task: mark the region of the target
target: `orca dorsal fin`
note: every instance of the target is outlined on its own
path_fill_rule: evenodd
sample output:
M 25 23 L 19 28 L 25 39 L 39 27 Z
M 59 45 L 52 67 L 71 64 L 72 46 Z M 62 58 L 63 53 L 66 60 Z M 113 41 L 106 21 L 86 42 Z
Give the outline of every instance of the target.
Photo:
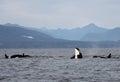
M 8 59 L 9 57 L 5 52 L 5 58 Z
M 111 58 L 111 52 L 107 57 L 107 58 Z

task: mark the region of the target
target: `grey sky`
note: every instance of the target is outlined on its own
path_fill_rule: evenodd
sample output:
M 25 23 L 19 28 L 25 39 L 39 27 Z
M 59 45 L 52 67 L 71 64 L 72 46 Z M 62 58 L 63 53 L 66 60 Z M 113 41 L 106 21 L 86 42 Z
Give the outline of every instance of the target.
M 40 27 L 57 28 L 68 28 L 81 27 L 90 23 L 94 23 L 100 26 L 108 28 L 111 28 L 120 26 L 120 0 L 0 0 L 0 23 L 14 23 L 26 26 L 36 27 Z

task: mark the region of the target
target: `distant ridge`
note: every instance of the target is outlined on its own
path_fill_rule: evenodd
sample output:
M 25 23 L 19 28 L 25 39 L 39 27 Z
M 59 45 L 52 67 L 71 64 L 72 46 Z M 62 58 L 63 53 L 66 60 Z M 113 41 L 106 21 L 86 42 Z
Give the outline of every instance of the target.
M 103 33 L 109 30 L 102 27 L 100 27 L 94 24 L 95 23 L 90 23 L 92 24 L 89 24 L 80 28 L 81 27 L 79 27 L 72 29 L 39 29 L 39 31 L 46 33 L 56 38 L 58 38 L 70 40 L 75 40 L 84 41 L 84 36 L 85 38 L 87 34 L 92 34 L 90 33 L 94 34 L 92 33 L 98 34 Z M 86 39 L 85 41 L 87 41 Z
M 42 29 L 44 28 L 38 30 L 44 33 L 46 33 L 56 38 L 66 39 L 68 40 L 72 40 L 77 41 L 75 40 L 80 41 L 119 41 L 120 39 L 119 34 L 120 36 L 120 27 L 117 27 L 113 29 L 106 29 L 102 27 L 100 27 L 94 24 L 94 23 L 90 23 L 92 24 L 89 24 L 80 28 L 81 27 L 79 27 L 72 29 Z
M 110 29 L 105 32 L 101 33 L 92 33 L 86 34 L 82 39 L 81 37 L 81 41 L 120 41 L 120 36 L 119 38 L 120 32 L 120 28 L 113 28 L 115 29 Z
M 11 26 L 16 27 L 23 27 L 17 24 L 5 23 L 7 24 L 2 25 L 5 26 L 10 26 L 13 27 Z

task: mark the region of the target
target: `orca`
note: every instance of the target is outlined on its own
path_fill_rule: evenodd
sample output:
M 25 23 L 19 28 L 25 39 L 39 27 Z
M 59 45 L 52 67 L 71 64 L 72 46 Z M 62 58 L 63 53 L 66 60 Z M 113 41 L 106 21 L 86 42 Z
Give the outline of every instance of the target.
M 23 58 L 23 55 L 15 54 L 17 55 L 12 55 L 11 58 Z
M 21 58 L 32 57 L 30 55 L 26 55 L 23 53 L 22 55 L 18 54 L 10 56 L 12 57 L 10 58 Z
M 83 58 L 82 53 L 81 53 L 79 48 L 75 48 L 75 52 L 74 56 L 71 57 L 71 59 L 79 59 Z
M 93 58 L 111 58 L 111 52 L 109 55 L 105 57 L 103 56 L 93 56 Z

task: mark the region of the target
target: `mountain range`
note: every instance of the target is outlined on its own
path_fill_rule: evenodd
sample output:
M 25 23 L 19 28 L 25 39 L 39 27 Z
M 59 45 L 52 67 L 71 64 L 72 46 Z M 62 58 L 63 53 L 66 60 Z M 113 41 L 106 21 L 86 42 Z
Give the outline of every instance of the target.
M 98 26 L 92 23 L 90 24 L 85 26 L 80 28 L 80 27 L 72 29 L 48 29 L 44 28 L 40 29 L 36 29 L 39 30 L 41 32 L 48 34 L 56 38 L 58 38 L 70 40 L 85 41 L 119 41 L 120 39 L 119 34 L 120 36 L 120 29 L 119 27 L 112 29 L 108 29 L 101 27 Z
M 120 28 L 110 29 L 106 29 L 99 27 L 94 24 L 90 24 L 86 26 L 81 28 L 69 29 L 46 29 L 42 28 L 40 29 L 30 28 L 22 26 L 16 24 L 12 24 L 8 23 L 9 24 L 0 25 L 0 48 L 64 48 L 62 47 L 66 48 L 83 47 L 120 47 L 120 40 L 119 36 L 120 32 Z

